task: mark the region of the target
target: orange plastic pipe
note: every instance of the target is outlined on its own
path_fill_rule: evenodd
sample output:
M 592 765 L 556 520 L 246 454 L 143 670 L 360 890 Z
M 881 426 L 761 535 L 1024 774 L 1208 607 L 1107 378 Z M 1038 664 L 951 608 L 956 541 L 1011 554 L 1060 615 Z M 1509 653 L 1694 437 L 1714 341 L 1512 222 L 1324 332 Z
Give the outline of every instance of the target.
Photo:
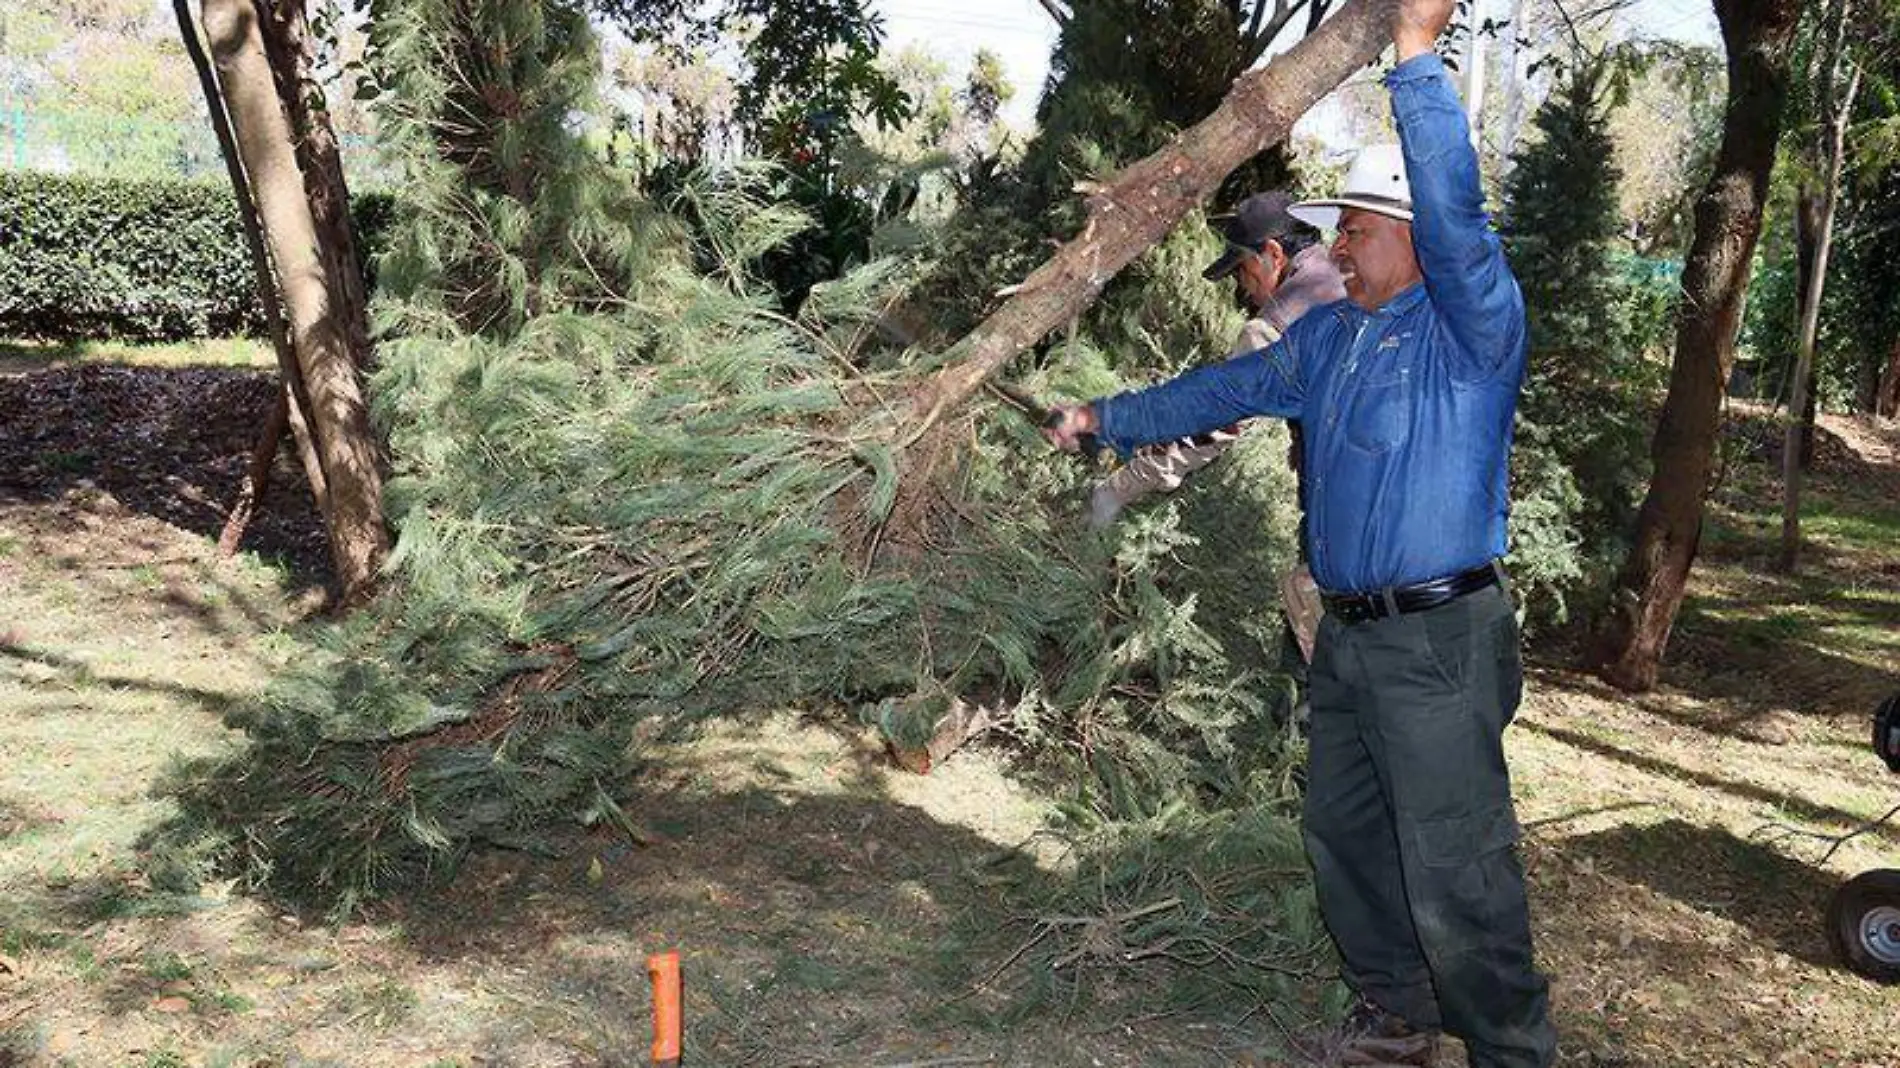
M 652 1060 L 656 1068 L 677 1068 L 680 1062 L 682 1026 L 680 959 L 677 950 L 648 956 L 647 968 L 653 991 L 653 1029 Z

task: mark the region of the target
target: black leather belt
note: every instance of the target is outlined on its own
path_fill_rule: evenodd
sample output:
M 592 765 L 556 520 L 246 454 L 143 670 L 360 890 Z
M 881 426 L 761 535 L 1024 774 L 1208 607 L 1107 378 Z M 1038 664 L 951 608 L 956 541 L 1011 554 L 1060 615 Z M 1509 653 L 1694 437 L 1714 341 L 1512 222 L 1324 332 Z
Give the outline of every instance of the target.
M 1443 605 L 1468 594 L 1499 584 L 1503 576 L 1502 567 L 1495 561 L 1457 574 L 1414 584 L 1364 593 L 1321 593 L 1321 599 L 1326 611 L 1345 623 L 1359 623 L 1394 615 L 1423 611 Z

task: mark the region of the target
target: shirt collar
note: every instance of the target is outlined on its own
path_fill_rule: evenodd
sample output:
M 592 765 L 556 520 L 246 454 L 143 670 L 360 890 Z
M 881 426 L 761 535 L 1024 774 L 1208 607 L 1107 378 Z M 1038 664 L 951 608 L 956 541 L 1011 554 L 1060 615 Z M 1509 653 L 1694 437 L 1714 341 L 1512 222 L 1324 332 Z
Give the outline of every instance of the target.
M 1378 308 L 1369 312 L 1350 300 L 1342 301 L 1344 308 L 1353 321 L 1377 316 L 1394 317 L 1405 313 L 1428 299 L 1422 280 L 1406 287 Z

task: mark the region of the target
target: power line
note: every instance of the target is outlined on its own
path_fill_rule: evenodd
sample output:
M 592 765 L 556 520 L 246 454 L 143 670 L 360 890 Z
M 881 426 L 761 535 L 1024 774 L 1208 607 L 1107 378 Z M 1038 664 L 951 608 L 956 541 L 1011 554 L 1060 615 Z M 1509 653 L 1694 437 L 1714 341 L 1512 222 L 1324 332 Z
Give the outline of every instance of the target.
M 897 0 L 887 0 L 876 7 L 887 22 L 910 21 L 980 30 L 995 31 L 1042 38 L 1054 38 L 1056 28 L 1051 24 L 1007 18 L 988 18 L 963 7 L 951 5 L 935 6 Z
M 887 16 L 887 23 L 898 22 L 918 22 L 933 25 L 952 26 L 969 29 L 1001 32 L 1018 36 L 1033 37 L 1038 39 L 1053 38 L 1053 33 L 1025 25 L 980 21 L 943 15 L 906 13 L 899 16 Z

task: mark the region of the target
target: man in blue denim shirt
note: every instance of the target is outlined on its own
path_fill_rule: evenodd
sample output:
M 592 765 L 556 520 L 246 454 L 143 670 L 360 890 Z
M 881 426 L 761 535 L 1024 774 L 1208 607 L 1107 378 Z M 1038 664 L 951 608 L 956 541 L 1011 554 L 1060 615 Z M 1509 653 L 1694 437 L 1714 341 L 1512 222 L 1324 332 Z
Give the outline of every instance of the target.
M 1309 557 L 1327 607 L 1311 667 L 1310 764 L 1303 825 L 1322 910 L 1361 1003 L 1337 1052 L 1343 1064 L 1430 1063 L 1440 1028 L 1463 1038 L 1475 1068 L 1546 1068 L 1556 1053 L 1544 979 L 1536 972 L 1502 735 L 1522 696 L 1515 611 L 1498 560 L 1506 553 L 1507 461 L 1527 345 L 1523 300 L 1484 212 L 1477 163 L 1460 102 L 1432 45 L 1453 11 L 1453 0 L 1401 0 L 1394 27 L 1399 63 L 1386 79 L 1402 144 L 1362 152 L 1340 196 L 1291 208 L 1298 217 L 1338 232 L 1332 251 L 1346 281 L 1347 300 L 1311 311 L 1270 348 L 1187 373 L 1159 387 L 1065 410 L 1050 439 L 1068 449 L 1090 432 L 1122 453 L 1265 414 L 1300 420 L 1305 430 Z

